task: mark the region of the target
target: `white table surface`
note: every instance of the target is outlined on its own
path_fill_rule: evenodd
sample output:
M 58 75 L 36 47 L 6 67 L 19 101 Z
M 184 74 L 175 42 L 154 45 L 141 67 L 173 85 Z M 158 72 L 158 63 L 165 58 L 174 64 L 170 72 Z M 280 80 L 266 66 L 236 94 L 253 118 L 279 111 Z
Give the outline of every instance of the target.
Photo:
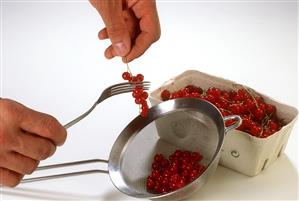
M 298 68 L 297 61 L 298 53 L 297 40 L 298 36 L 297 1 L 160 1 L 158 5 L 162 30 L 161 38 L 141 58 L 129 64 L 133 73 L 143 73 L 146 79 L 152 82 L 152 91 L 160 86 L 164 81 L 189 69 L 194 69 L 241 83 L 251 87 L 281 102 L 298 107 Z M 51 114 L 64 124 L 84 111 L 93 103 L 104 88 L 121 81 L 121 73 L 127 69 L 119 58 L 108 61 L 103 56 L 103 51 L 110 42 L 100 42 L 97 38 L 97 33 L 103 26 L 100 17 L 87 1 L 23 1 L 3 0 L 1 6 L 1 96 L 16 100 L 36 110 Z M 207 184 L 187 200 L 298 200 L 298 122 L 290 136 L 284 155 L 258 176 L 248 177 L 220 166 Z M 41 165 L 95 158 L 108 158 L 111 146 L 120 132 L 139 112 L 130 95 L 128 94 L 112 98 L 98 106 L 94 112 L 84 120 L 68 130 L 68 137 L 66 143 L 58 149 L 55 155 L 41 163 Z M 47 199 L 119 200 L 130 200 L 134 199 L 119 192 L 110 181 L 109 176 L 99 174 L 18 185 L 15 189 L 1 188 L 0 200 Z M 78 169 L 87 169 L 92 166 L 83 166 Z M 107 168 L 104 164 L 101 168 Z

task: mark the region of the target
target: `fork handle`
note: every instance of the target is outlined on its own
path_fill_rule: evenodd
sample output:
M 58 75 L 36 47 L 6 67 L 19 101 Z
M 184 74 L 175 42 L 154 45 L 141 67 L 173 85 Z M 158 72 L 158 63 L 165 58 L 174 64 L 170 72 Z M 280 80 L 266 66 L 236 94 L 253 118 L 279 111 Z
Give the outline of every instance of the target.
M 64 128 L 67 129 L 74 125 L 80 121 L 93 111 L 93 109 L 97 106 L 98 102 L 96 102 L 90 109 L 75 119 L 64 125 Z

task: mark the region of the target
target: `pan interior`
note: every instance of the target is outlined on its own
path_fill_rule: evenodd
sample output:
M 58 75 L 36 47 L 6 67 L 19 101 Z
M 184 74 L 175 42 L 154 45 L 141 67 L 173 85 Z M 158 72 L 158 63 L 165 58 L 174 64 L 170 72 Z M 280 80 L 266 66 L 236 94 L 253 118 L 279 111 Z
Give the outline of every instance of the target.
M 116 186 L 123 192 L 135 197 L 152 197 L 157 195 L 147 192 L 146 185 L 146 178 L 151 172 L 151 165 L 155 154 L 160 153 L 167 157 L 177 149 L 200 152 L 203 156 L 202 164 L 208 167 L 219 150 L 219 146 L 221 139 L 220 134 L 222 131 L 219 127 L 219 122 L 216 122 L 212 115 L 201 110 L 175 110 L 160 116 L 156 120 L 149 123 L 137 133 L 129 138 L 129 141 L 123 149 L 121 155 L 118 166 L 120 168 L 117 171 L 118 180 Z M 115 172 L 111 171 L 112 177 Z

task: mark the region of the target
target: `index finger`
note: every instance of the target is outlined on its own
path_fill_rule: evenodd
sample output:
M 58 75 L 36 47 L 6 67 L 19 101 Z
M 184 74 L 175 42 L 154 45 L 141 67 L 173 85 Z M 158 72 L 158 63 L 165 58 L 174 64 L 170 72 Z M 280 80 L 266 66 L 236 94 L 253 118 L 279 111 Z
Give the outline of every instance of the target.
M 33 134 L 35 134 L 48 139 L 52 141 L 55 145 L 61 145 L 65 142 L 67 133 L 65 128 L 59 123 L 57 119 L 50 115 L 44 113 L 38 112 L 24 106 L 24 108 L 21 113 L 21 120 L 20 125 L 21 129 L 22 129 Z
M 132 48 L 130 52 L 124 57 L 123 56 L 123 61 L 126 63 L 131 61 L 137 58 L 143 54 L 149 48 L 154 41 L 155 43 L 155 38 L 149 33 L 145 32 L 141 32 L 136 39 L 135 43 Z

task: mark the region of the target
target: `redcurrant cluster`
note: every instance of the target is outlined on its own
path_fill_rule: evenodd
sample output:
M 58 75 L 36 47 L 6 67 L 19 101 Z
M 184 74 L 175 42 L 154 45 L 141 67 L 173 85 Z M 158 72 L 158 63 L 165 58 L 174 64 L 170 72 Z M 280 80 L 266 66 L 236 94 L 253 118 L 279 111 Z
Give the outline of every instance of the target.
M 199 152 L 192 152 L 188 151 L 176 150 L 173 154 L 169 156 L 169 159 L 167 159 L 161 154 L 157 154 L 154 156 L 154 160 L 152 164 L 152 170 L 151 174 L 147 177 L 147 181 L 146 186 L 148 191 L 154 193 L 167 193 L 176 190 L 185 186 L 193 181 L 199 177 L 205 170 L 205 166 L 199 163 L 203 157 Z
M 138 85 L 136 85 L 133 91 L 132 95 L 135 99 L 135 103 L 139 105 L 140 107 L 140 114 L 142 117 L 146 117 L 148 113 L 149 108 L 147 103 L 148 93 L 145 91 L 144 90 L 142 86 Z M 142 74 L 138 74 L 135 76 L 128 72 L 124 72 L 122 75 L 122 78 L 127 81 L 132 83 L 137 82 L 141 82 L 144 80 L 144 76 Z
M 198 98 L 206 100 L 213 104 L 219 109 L 223 116 L 233 115 L 239 115 L 243 120 L 241 125 L 237 129 L 248 133 L 256 137 L 265 138 L 271 135 L 280 130 L 283 125 L 283 121 L 279 120 L 276 114 L 276 107 L 273 105 L 265 103 L 264 99 L 260 96 L 253 95 L 250 91 L 245 88 L 229 91 L 218 89 L 220 88 L 211 87 L 206 90 L 200 88 L 192 85 L 188 85 L 182 89 L 172 93 L 166 89 L 161 92 L 161 99 L 164 101 L 171 99 L 179 98 L 183 97 Z M 235 122 L 232 120 L 226 122 L 226 126 L 228 126 Z

